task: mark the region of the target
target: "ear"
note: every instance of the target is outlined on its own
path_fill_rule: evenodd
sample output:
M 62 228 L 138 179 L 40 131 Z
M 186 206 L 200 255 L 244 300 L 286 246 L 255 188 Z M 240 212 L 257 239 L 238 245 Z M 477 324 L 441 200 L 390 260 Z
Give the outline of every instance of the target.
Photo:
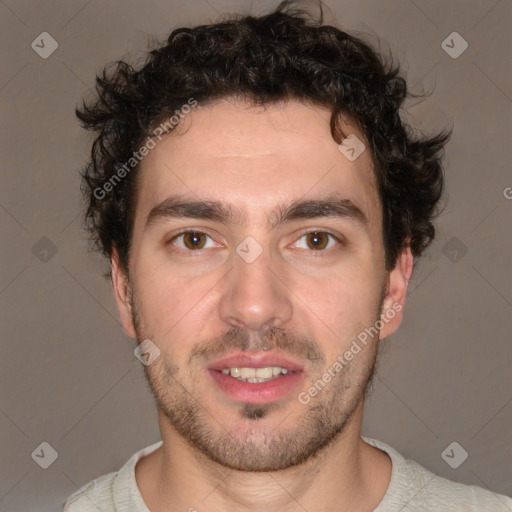
M 122 269 L 120 265 L 117 249 L 113 246 L 111 261 L 111 278 L 116 302 L 122 326 L 128 336 L 132 338 L 136 338 L 136 333 L 132 318 L 131 291 L 128 277 Z
M 386 294 L 384 298 L 381 314 L 381 319 L 383 326 L 380 332 L 379 338 L 382 339 L 386 338 L 395 332 L 401 324 L 403 318 L 407 291 L 409 282 L 413 269 L 413 258 L 409 244 L 408 244 L 401 252 L 393 269 L 389 272 L 387 277 Z

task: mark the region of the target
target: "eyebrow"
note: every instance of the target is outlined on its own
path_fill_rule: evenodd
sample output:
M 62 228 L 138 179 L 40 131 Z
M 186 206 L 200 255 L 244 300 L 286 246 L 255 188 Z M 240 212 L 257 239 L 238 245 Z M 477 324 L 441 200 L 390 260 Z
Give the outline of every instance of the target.
M 235 224 L 246 225 L 248 217 L 245 211 L 228 205 L 220 201 L 214 200 L 198 200 L 185 198 L 181 196 L 171 196 L 152 208 L 146 219 L 144 230 L 167 220 L 182 218 L 186 218 L 216 221 L 225 224 Z M 336 196 L 330 196 L 322 199 L 296 200 L 281 206 L 270 213 L 268 224 L 270 230 L 289 221 L 322 218 L 336 218 L 348 220 L 366 229 L 369 227 L 369 220 L 362 210 L 349 199 Z

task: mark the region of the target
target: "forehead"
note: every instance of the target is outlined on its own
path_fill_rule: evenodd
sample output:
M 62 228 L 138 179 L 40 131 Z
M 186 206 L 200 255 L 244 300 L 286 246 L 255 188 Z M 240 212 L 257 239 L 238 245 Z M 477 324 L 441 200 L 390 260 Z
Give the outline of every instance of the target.
M 330 111 L 295 101 L 256 107 L 239 100 L 222 100 L 205 106 L 196 106 L 171 133 L 162 138 L 143 160 L 140 171 L 136 223 L 144 221 L 153 207 L 172 195 L 181 194 L 197 200 L 220 200 L 247 213 L 256 222 L 259 217 L 268 221 L 265 212 L 272 211 L 281 204 L 301 198 L 320 198 L 335 193 L 347 198 L 359 206 L 370 220 L 378 216 L 379 202 L 370 152 L 367 148 L 356 160 L 350 161 L 339 149 L 330 132 Z M 364 136 L 353 122 L 344 116 L 340 127 L 346 135 L 354 135 L 367 146 Z

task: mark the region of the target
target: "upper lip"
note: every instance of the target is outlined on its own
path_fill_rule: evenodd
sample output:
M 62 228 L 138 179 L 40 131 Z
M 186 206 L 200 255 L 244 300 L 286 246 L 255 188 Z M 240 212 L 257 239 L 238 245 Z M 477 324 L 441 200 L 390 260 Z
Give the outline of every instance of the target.
M 227 368 L 245 368 L 276 367 L 280 367 L 292 371 L 302 371 L 304 366 L 284 356 L 277 353 L 262 352 L 250 353 L 245 352 L 233 354 L 223 357 L 215 361 L 208 366 L 208 369 L 220 371 Z

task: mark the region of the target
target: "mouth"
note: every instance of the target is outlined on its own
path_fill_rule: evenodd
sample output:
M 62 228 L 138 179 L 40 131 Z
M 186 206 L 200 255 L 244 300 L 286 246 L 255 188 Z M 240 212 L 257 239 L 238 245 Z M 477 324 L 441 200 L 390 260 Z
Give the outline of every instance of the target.
M 278 355 L 266 353 L 262 354 L 252 354 L 244 353 L 230 356 L 217 361 L 208 367 L 207 371 L 218 388 L 235 401 L 254 404 L 263 404 L 273 402 L 286 397 L 305 377 L 304 367 L 298 363 Z

